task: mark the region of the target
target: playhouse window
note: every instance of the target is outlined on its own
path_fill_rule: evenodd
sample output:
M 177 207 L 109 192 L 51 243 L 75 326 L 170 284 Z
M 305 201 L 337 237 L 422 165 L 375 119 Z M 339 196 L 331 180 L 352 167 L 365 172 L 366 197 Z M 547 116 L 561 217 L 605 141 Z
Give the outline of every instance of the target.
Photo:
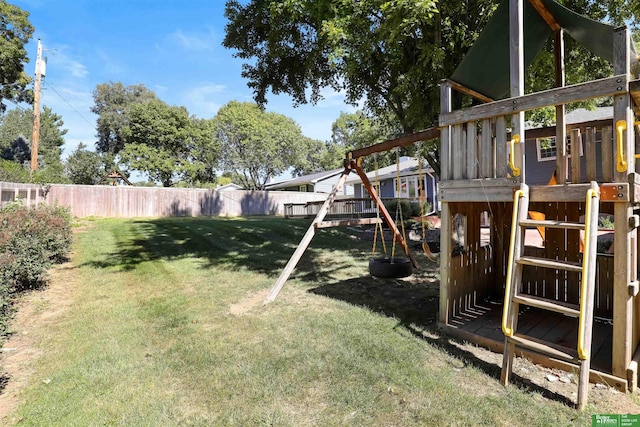
M 536 140 L 538 161 L 556 160 L 556 137 L 545 137 L 543 138 L 537 138 Z M 571 155 L 571 149 L 570 136 L 567 137 L 568 147 L 568 157 L 572 156 Z M 583 148 L 581 143 L 579 152 L 581 157 L 583 154 Z
M 395 182 L 395 188 L 396 198 L 419 198 L 419 179 L 415 175 L 410 177 L 400 177 L 400 185 L 398 189 L 398 180 L 396 178 Z M 426 182 L 423 177 L 423 189 L 427 190 L 426 189 Z

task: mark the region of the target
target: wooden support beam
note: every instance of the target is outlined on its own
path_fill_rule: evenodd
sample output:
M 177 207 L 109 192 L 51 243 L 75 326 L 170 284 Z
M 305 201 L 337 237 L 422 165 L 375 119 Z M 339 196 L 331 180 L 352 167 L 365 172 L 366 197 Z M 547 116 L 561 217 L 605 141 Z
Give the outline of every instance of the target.
M 388 151 L 395 148 L 408 146 L 420 141 L 429 141 L 439 137 L 440 135 L 440 129 L 437 127 L 433 127 L 418 132 L 398 137 L 399 138 L 390 139 L 364 148 L 351 151 L 347 153 L 347 161 L 348 161 L 376 153 Z
M 629 83 L 629 78 L 627 74 L 620 74 L 615 76 L 578 84 L 533 93 L 518 97 L 514 97 L 468 108 L 440 114 L 439 123 L 440 127 L 510 114 L 517 112 L 530 110 L 552 105 L 564 104 L 599 97 L 624 94 L 628 93 Z
M 557 184 L 565 184 L 567 180 L 567 162 L 567 148 L 566 143 L 567 139 L 566 116 L 566 109 L 564 104 L 556 105 L 556 176 Z M 566 82 L 565 75 L 564 48 L 564 34 L 561 28 L 558 28 L 555 33 L 554 46 L 555 68 L 555 83 L 556 87 L 564 87 Z M 548 13 L 546 7 L 538 0 L 539 8 L 532 2 L 538 11 L 544 10 Z
M 523 96 L 525 91 L 524 78 L 525 73 L 524 58 L 524 0 L 509 0 L 509 17 L 510 63 L 510 96 L 513 98 L 519 98 Z M 519 135 L 522 143 L 515 145 L 515 166 L 520 169 L 520 176 L 523 182 L 526 182 L 525 151 L 524 147 L 525 127 L 525 122 L 524 111 L 516 111 L 513 107 L 511 126 L 513 135 Z
M 451 164 L 452 160 L 451 145 L 451 126 L 442 126 L 440 132 L 440 140 L 441 144 L 440 157 L 440 163 L 441 170 L 440 183 L 451 179 Z M 441 82 L 440 93 L 441 114 L 451 113 L 452 109 L 452 99 L 451 84 L 447 81 Z
M 614 178 L 616 182 L 625 182 L 628 174 L 635 171 L 635 160 L 634 155 L 635 151 L 634 130 L 634 119 L 631 107 L 631 97 L 626 93 L 619 94 L 614 97 L 614 170 Z M 630 72 L 631 35 L 627 27 L 622 27 L 615 30 L 614 35 L 614 73 L 618 74 Z M 622 132 L 618 132 L 617 123 L 621 121 L 625 121 L 625 127 Z
M 628 286 L 631 280 L 631 269 L 638 267 L 630 265 L 630 260 L 632 233 L 636 233 L 636 230 L 630 230 L 628 226 L 628 219 L 633 213 L 633 209 L 625 203 L 614 203 L 614 221 L 616 225 L 614 232 L 614 263 L 613 286 L 613 312 L 612 345 L 612 375 L 626 379 L 628 369 L 631 363 L 634 349 L 632 341 L 633 319 L 633 297 L 629 295 Z
M 287 280 L 293 271 L 302 256 L 306 250 L 315 234 L 316 224 L 322 222 L 328 211 L 345 182 L 351 170 L 350 168 L 345 168 L 336 185 L 325 201 L 315 218 L 283 270 L 271 289 L 263 304 L 266 304 L 275 300 Z
M 461 84 L 447 78 L 447 81 L 453 89 L 457 90 L 457 91 L 470 96 L 479 100 L 486 103 L 493 102 L 493 99 L 482 94 Z
M 580 156 L 580 147 L 582 147 L 582 137 L 580 129 L 573 129 L 571 132 L 571 152 L 573 153 L 571 157 L 571 182 L 574 184 L 579 184 L 581 181 Z
M 549 11 L 541 0 L 528 0 L 553 31 L 560 31 L 561 27 L 555 19 L 554 17 Z
M 450 207 L 448 202 L 441 202 L 441 212 L 440 216 L 441 220 L 440 247 L 440 275 L 439 310 L 438 319 L 441 324 L 447 325 L 449 321 L 451 305 L 450 300 L 451 291 L 449 288 L 451 275 L 452 243 L 452 238 L 451 234 L 452 226 L 452 221 Z
M 368 178 L 365 172 L 356 161 L 352 161 L 352 167 L 362 180 L 364 186 L 372 197 L 381 213 L 384 220 L 389 227 L 394 233 L 396 241 L 398 242 L 405 253 L 410 260 L 414 268 L 418 268 L 417 262 L 410 250 L 401 232 L 399 231 L 389 213 Z

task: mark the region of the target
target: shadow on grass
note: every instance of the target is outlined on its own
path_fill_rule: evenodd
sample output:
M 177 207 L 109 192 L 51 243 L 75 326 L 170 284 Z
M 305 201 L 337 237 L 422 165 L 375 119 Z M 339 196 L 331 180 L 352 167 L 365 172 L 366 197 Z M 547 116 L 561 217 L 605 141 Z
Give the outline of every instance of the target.
M 379 279 L 369 276 L 337 282 L 313 288 L 309 292 L 343 301 L 398 320 L 397 327 L 403 328 L 410 332 L 413 336 L 430 344 L 453 356 L 467 365 L 473 366 L 499 382 L 501 375 L 501 366 L 491 363 L 464 349 L 464 342 L 445 335 L 437 327 L 437 315 L 439 307 L 439 282 L 431 277 L 430 273 L 422 271 L 419 275 L 408 280 L 398 279 Z M 573 407 L 575 403 L 568 398 L 538 385 L 528 379 L 513 373 L 510 383 L 531 392 L 540 394 L 545 397 Z M 430 268 L 438 268 L 433 262 Z
M 278 217 L 259 217 L 237 218 L 201 217 L 197 218 L 168 218 L 132 221 L 119 223 L 112 231 L 117 242 L 115 250 L 97 257 L 84 264 L 96 268 L 116 267 L 126 271 L 135 270 L 139 264 L 159 260 L 176 260 L 186 258 L 196 258 L 204 260 L 203 268 L 219 267 L 229 269 L 243 268 L 272 276 L 279 273 L 295 250 L 312 220 L 288 220 Z M 370 243 L 361 241 L 353 231 L 343 228 L 318 231 L 297 267 L 297 274 L 324 278 L 352 263 L 370 248 Z M 320 260 L 322 253 L 336 250 L 347 256 L 332 257 L 330 266 Z
M 5 374 L 0 374 L 0 394 L 2 394 L 9 383 L 10 377 L 7 373 L 3 373 Z

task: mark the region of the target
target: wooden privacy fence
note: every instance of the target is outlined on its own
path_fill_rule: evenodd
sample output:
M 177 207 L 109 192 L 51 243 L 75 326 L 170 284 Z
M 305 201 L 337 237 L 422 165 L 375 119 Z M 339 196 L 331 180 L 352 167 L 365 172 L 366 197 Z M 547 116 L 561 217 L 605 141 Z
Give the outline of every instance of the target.
M 0 183 L 3 206 L 19 198 L 29 201 L 30 206 L 43 200 L 51 205 L 56 204 L 69 207 L 73 216 L 80 217 L 94 216 L 107 217 L 156 217 L 179 216 L 243 216 L 266 215 L 284 215 L 284 203 L 305 203 L 327 199 L 327 194 L 278 191 L 247 191 L 243 190 L 223 191 L 212 189 L 140 187 L 74 185 L 51 185 L 43 186 L 30 184 Z

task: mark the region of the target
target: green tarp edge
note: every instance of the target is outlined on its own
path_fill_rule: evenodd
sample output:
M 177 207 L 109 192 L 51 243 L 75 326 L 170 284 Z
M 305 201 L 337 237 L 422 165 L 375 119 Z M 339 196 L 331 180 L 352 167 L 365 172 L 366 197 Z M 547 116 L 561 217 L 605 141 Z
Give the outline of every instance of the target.
M 601 58 L 611 63 L 613 62 L 614 27 L 610 25 L 593 20 L 568 9 L 552 0 L 542 0 L 542 2 L 567 34 L 591 52 Z
M 451 76 L 452 80 L 466 87 L 496 100 L 508 97 L 510 85 L 509 70 L 509 51 L 510 47 L 509 32 L 509 0 L 503 0 L 480 35 Z M 614 27 L 580 15 L 551 0 L 541 0 L 567 34 L 593 53 L 609 62 L 613 62 L 613 41 Z M 531 4 L 524 0 L 524 56 L 525 67 L 528 68 L 553 32 Z

